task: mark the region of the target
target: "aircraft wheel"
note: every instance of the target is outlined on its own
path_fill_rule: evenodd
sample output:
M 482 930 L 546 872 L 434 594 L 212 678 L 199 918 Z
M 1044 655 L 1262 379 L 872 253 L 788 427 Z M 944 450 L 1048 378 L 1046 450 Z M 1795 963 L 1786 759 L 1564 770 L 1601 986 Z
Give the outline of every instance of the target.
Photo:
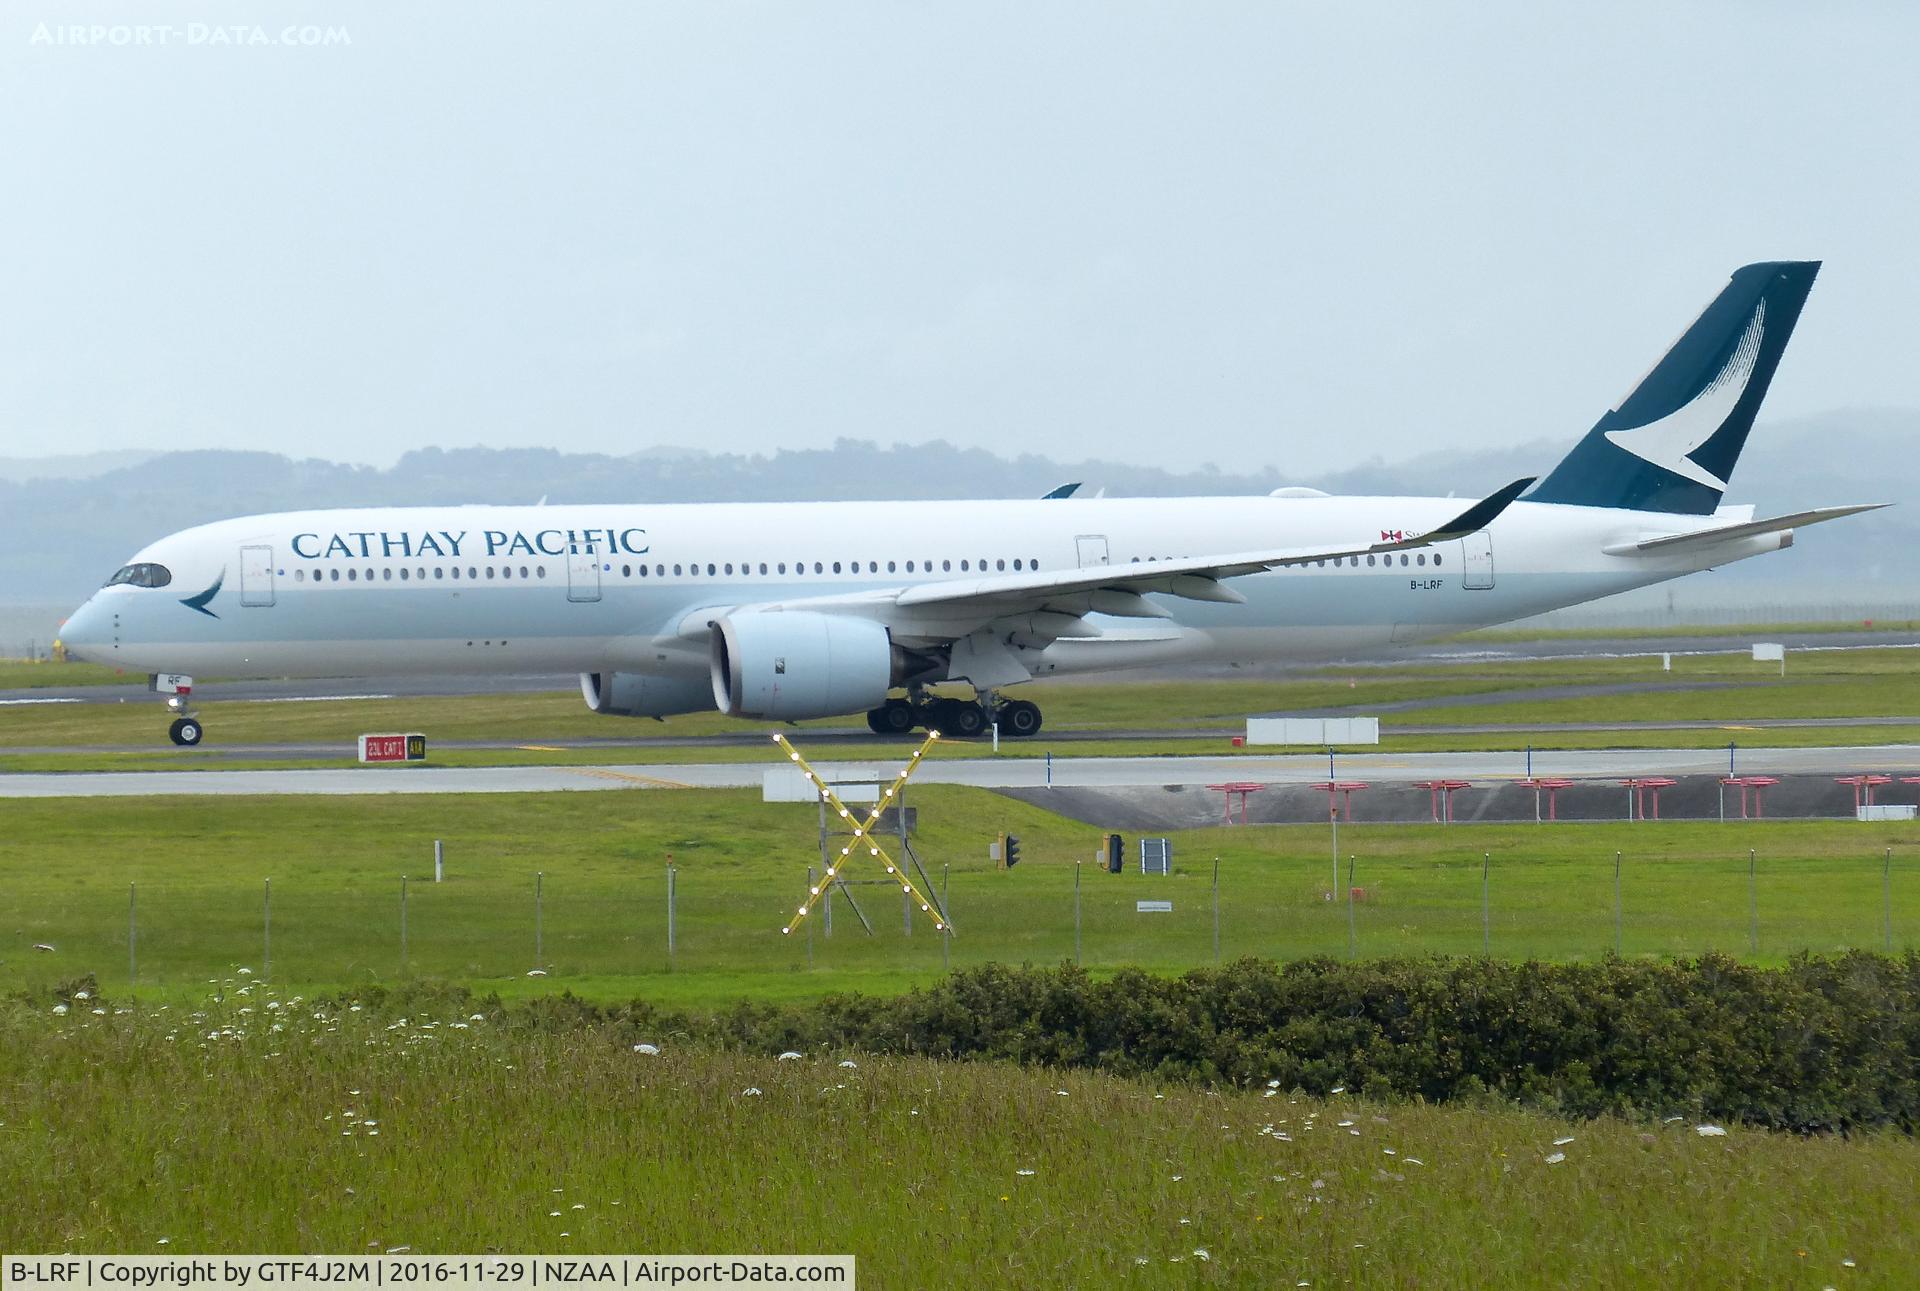
M 988 724 L 986 712 L 979 703 L 957 700 L 944 700 L 935 705 L 932 715 L 935 726 L 945 735 L 958 738 L 976 738 L 984 732 Z
M 172 722 L 169 728 L 169 736 L 174 745 L 188 747 L 200 744 L 204 729 L 196 719 L 183 717 Z
M 871 732 L 877 735 L 886 734 L 885 717 L 886 712 L 885 707 L 868 710 L 865 715 L 866 722 Z
M 1003 731 L 1014 737 L 1024 738 L 1034 736 L 1040 731 L 1043 721 L 1042 712 L 1036 704 L 1022 700 L 1007 701 L 998 712 L 998 721 Z
M 873 712 L 878 715 L 879 724 L 876 728 L 877 733 L 899 735 L 912 731 L 919 718 L 911 704 L 901 699 L 891 699 Z

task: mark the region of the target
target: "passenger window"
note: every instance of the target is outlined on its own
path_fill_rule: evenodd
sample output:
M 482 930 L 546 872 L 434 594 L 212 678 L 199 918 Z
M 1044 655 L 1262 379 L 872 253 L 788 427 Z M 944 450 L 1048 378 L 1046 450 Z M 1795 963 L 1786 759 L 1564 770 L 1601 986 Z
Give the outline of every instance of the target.
M 403 567 L 399 570 L 399 576 L 402 581 L 408 581 L 410 572 L 407 568 Z
M 842 570 L 841 562 L 836 561 L 832 563 L 832 572 L 839 574 Z
M 468 567 L 468 575 L 469 579 L 477 578 L 477 571 L 475 567 Z
M 996 571 L 1004 571 L 1006 568 L 1006 562 L 1003 558 L 996 560 Z
M 677 563 L 673 567 L 673 574 L 677 577 L 682 575 L 682 566 Z
M 816 574 L 820 574 L 824 572 L 824 567 L 821 561 L 815 561 L 813 564 L 813 572 Z
M 486 576 L 489 581 L 496 577 L 496 567 L 488 566 L 486 569 Z
M 915 572 L 915 561 L 910 559 L 906 561 L 905 568 L 907 573 L 911 573 Z
M 724 565 L 724 572 L 728 575 L 732 575 L 734 568 L 733 564 L 729 562 Z
M 330 580 L 335 582 L 340 581 L 340 572 L 337 567 L 329 570 Z
M 534 567 L 536 577 L 543 580 L 547 575 L 547 568 L 543 565 Z
M 1433 565 L 1438 566 L 1442 563 L 1442 559 L 1440 553 L 1435 553 L 1433 559 Z
M 382 569 L 382 581 L 392 581 L 393 577 L 393 571 L 391 567 Z
M 891 574 L 896 572 L 896 562 L 892 560 L 887 561 L 887 572 Z
M 444 569 L 441 567 L 434 567 L 433 577 L 437 580 L 442 580 L 444 577 Z
M 963 558 L 960 563 L 962 572 L 966 572 L 969 568 L 969 561 Z
M 1426 553 L 1420 553 L 1416 555 L 1416 564 L 1424 566 L 1426 563 Z
M 777 572 L 782 575 L 785 575 L 787 571 L 787 566 L 786 562 L 779 562 L 777 566 Z
M 1013 567 L 1015 571 L 1021 571 L 1023 562 L 1020 558 L 1016 558 L 1013 562 Z M 1135 556 L 1135 563 L 1137 563 L 1138 558 Z
M 765 562 L 759 562 L 758 571 L 763 576 L 768 574 L 768 564 Z
M 715 576 L 716 572 L 716 567 L 714 563 L 709 562 L 706 567 L 706 572 L 709 577 Z
M 941 563 L 941 569 L 946 572 L 951 572 L 951 560 L 943 560 Z

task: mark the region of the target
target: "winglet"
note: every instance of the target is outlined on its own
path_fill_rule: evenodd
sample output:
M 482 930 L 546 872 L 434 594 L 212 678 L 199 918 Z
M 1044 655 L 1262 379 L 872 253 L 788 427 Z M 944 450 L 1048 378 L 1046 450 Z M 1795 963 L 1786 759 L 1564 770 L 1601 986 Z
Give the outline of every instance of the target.
M 1412 542 L 1399 544 L 1382 544 L 1381 546 L 1421 545 L 1458 538 L 1485 528 L 1523 493 L 1535 483 L 1537 477 L 1528 477 L 1510 483 L 1464 511 L 1449 521 L 1422 535 Z

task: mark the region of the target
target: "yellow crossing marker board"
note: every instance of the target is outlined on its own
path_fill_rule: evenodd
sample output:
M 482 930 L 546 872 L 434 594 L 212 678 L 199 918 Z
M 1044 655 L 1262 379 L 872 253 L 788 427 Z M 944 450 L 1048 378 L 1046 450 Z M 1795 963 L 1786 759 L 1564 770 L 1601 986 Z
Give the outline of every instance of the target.
M 944 921 L 930 900 L 913 885 L 905 870 L 882 847 L 874 828 L 884 810 L 893 802 L 940 735 L 931 731 L 926 740 L 910 757 L 905 767 L 883 792 L 863 820 L 857 820 L 826 781 L 814 769 L 782 733 L 774 733 L 771 738 L 808 779 L 827 806 L 852 825 L 852 841 L 840 849 L 839 856 L 829 862 L 821 879 L 810 886 L 807 897 L 781 931 L 787 936 L 809 914 L 849 860 L 855 848 L 864 846 L 871 857 L 884 866 L 886 873 L 932 920 L 936 931 L 947 931 Z

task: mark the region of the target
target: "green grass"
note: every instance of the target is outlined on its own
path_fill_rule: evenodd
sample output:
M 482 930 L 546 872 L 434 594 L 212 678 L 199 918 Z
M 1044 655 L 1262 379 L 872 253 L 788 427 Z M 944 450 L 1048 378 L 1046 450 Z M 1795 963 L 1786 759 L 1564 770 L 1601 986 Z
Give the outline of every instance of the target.
M 1677 656 L 1670 674 L 1648 659 L 1582 659 L 1503 664 L 1472 662 L 1344 671 L 1285 681 L 1067 683 L 1029 688 L 1046 706 L 1050 731 L 1113 732 L 1141 728 L 1237 731 L 1247 714 L 1409 702 L 1417 706 L 1383 715 L 1383 751 L 1502 748 L 1711 747 L 1732 738 L 1751 746 L 1914 741 L 1920 724 L 1864 728 L 1814 725 L 1781 731 L 1738 729 L 1759 720 L 1920 715 L 1920 659 L 1908 650 L 1795 653 L 1782 679 L 1775 668 L 1737 655 Z M 748 727 L 715 714 L 686 715 L 661 724 L 605 718 L 589 713 L 573 692 L 289 704 L 214 702 L 201 706 L 208 742 L 194 751 L 164 745 L 165 714 L 156 702 L 0 708 L 0 770 L 173 769 L 217 764 L 223 748 L 254 745 L 331 744 L 340 755 L 317 756 L 293 750 L 260 766 L 335 766 L 348 764 L 356 735 L 371 730 L 425 730 L 441 765 L 758 760 L 755 746 L 699 749 L 664 745 L 652 737 L 739 734 Z M 1164 738 L 1098 740 L 1070 746 L 1076 756 L 1230 753 L 1224 734 L 1216 742 Z M 1531 694 L 1552 686 L 1656 684 L 1675 681 L 1715 687 L 1553 699 Z M 1502 723 L 1515 729 L 1484 734 L 1395 733 L 1396 728 Z M 1044 734 L 1032 741 L 1003 741 L 1001 756 L 1032 758 L 1058 745 Z M 1690 719 L 1719 724 L 1704 730 L 1650 731 L 1623 723 Z M 980 756 L 986 743 L 957 741 L 937 749 L 936 756 Z M 1536 732 L 1531 723 L 1599 723 L 1600 731 Z M 800 731 L 862 729 L 846 718 L 800 724 Z M 515 748 L 449 751 L 453 741 L 499 741 Z M 1487 696 L 1486 702 L 1464 707 L 1425 703 L 1463 694 Z M 595 741 L 590 747 L 555 752 L 553 741 Z M 875 753 L 900 748 L 900 742 L 875 740 Z
M 426 978 L 618 996 L 644 984 L 687 1004 L 766 994 L 795 998 L 846 988 L 892 991 L 941 973 L 944 948 L 924 921 L 904 935 L 900 893 L 882 886 L 854 890 L 876 928 L 869 938 L 841 900 L 830 940 L 818 915 L 790 937 L 780 933 L 817 855 L 815 814 L 806 806 L 762 804 L 752 790 L 414 797 L 11 800 L 0 806 L 0 987 L 42 987 L 91 972 L 117 990 L 126 988 L 129 884 L 137 885 L 138 987 L 176 997 L 242 965 L 264 969 L 265 880 L 272 879 L 272 975 L 307 988 Z M 1492 855 L 1490 949 L 1501 956 L 1592 958 L 1613 948 L 1613 852 L 1624 852 L 1621 950 L 1626 954 L 1749 953 L 1747 848 L 1758 849 L 1759 959 L 1883 944 L 1883 857 L 1890 847 L 1893 945 L 1920 938 L 1920 833 L 1911 824 L 1665 822 L 1567 825 L 1350 826 L 1341 831 L 1342 854 L 1356 857 L 1354 936 L 1361 955 L 1481 951 L 1481 854 Z M 1080 867 L 1082 960 L 1095 968 L 1134 964 L 1171 972 L 1212 961 L 1211 858 L 1221 857 L 1221 955 L 1347 954 L 1349 927 L 1322 826 L 1200 829 L 1174 836 L 1178 872 L 1165 878 Z M 938 883 L 945 868 L 958 933 L 946 948 L 946 963 L 1055 962 L 1073 956 L 1075 861 L 1092 858 L 1099 830 L 985 791 L 937 785 L 912 792 L 922 825 L 915 846 Z M 992 868 L 985 845 L 1002 828 L 1023 838 L 1023 863 L 1011 873 Z M 665 856 L 678 865 L 675 958 L 666 957 Z M 447 882 L 430 882 L 433 839 L 446 840 Z M 409 875 L 405 961 L 400 948 L 400 875 Z M 1144 898 L 1173 899 L 1173 914 L 1137 914 Z M 536 952 L 535 873 L 542 876 Z M 857 863 L 848 877 L 880 876 Z
M 1911 1285 L 1920 1270 L 1920 1229 L 1910 1221 L 1920 1144 L 1896 1133 L 1810 1139 L 1747 1131 L 1702 1138 L 1690 1123 L 1568 1122 L 1507 1110 L 1314 1100 L 974 1064 L 815 1053 L 789 1062 L 701 1051 L 617 1024 L 536 1025 L 536 1013 L 488 1011 L 479 1019 L 419 1001 L 354 1012 L 238 984 L 222 1001 L 127 1013 L 0 1005 L 0 1173 L 0 1246 L 7 1250 L 182 1254 L 208 1252 L 645 1252 L 854 1253 L 863 1287 L 1207 1286 L 1520 1287 Z M 657 1058 L 631 1051 L 642 1038 L 663 1046 Z

